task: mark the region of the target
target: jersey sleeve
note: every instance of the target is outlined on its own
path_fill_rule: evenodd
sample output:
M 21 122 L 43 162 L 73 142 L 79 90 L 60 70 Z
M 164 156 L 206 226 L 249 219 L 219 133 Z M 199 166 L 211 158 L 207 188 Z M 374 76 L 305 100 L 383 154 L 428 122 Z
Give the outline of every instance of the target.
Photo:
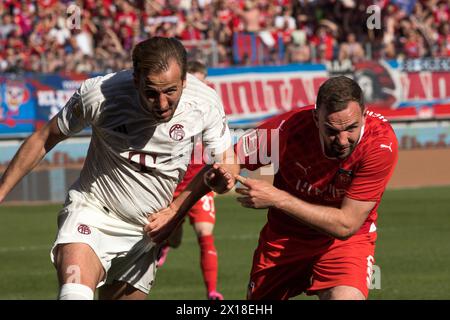
M 75 92 L 63 108 L 57 115 L 58 124 L 59 128 L 64 135 L 70 136 L 79 132 L 85 128 L 93 124 L 99 113 L 100 99 L 96 99 L 93 95 L 93 88 L 97 85 L 101 78 L 100 76 L 95 78 L 89 79 L 83 82 L 79 89 Z
M 214 101 L 214 105 L 208 108 L 208 112 L 206 113 L 204 118 L 205 124 L 203 132 L 203 142 L 205 149 L 216 161 L 221 160 L 216 157 L 226 151 L 231 145 L 231 134 L 228 126 L 228 122 L 225 114 L 223 106 L 217 95 Z
M 388 135 L 375 140 L 365 152 L 366 155 L 362 161 L 360 168 L 355 173 L 350 187 L 346 192 L 347 197 L 355 200 L 364 201 L 372 201 L 376 202 L 380 201 L 383 193 L 396 165 L 398 158 L 398 142 L 391 128 L 391 133 Z
M 291 111 L 287 113 L 273 117 L 259 125 L 257 128 L 249 130 L 242 135 L 235 146 L 235 153 L 237 154 L 240 164 L 245 168 L 252 171 L 266 165 L 274 163 L 274 161 L 279 161 L 286 139 L 285 138 L 286 132 L 288 131 L 287 126 L 285 123 L 292 113 Z

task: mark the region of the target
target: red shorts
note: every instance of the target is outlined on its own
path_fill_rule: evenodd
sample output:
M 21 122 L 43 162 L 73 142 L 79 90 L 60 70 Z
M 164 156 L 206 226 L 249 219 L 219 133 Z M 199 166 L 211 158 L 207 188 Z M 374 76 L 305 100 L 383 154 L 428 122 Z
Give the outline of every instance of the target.
M 188 213 L 190 222 L 192 224 L 202 222 L 206 222 L 214 224 L 215 222 L 215 214 L 214 193 L 210 192 L 205 195 L 192 207 Z M 173 198 L 176 198 L 180 193 L 176 193 Z
M 266 225 L 261 232 L 258 246 L 254 254 L 253 262 L 247 298 L 251 300 L 285 300 L 305 292 L 309 295 L 315 294 L 321 290 L 343 285 L 354 287 L 360 290 L 368 298 L 368 288 L 371 282 L 372 268 L 374 261 L 375 242 L 377 237 L 376 232 L 359 235 L 355 235 L 344 241 L 333 239 L 318 242 L 313 240 L 299 239 L 294 239 L 275 233 Z

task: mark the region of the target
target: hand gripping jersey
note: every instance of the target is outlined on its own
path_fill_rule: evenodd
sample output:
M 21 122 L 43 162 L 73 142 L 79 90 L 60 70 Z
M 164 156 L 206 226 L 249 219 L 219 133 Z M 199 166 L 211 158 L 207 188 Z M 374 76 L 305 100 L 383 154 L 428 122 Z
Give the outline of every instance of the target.
M 200 137 L 206 148 L 216 155 L 220 154 L 230 146 L 231 140 L 222 104 L 215 91 L 191 75 L 187 74 L 187 85 L 182 94 L 180 101 L 172 119 L 166 123 L 158 123 L 151 114 L 140 105 L 137 91 L 133 83 L 132 70 L 128 70 L 86 80 L 57 116 L 60 130 L 66 135 L 70 136 L 89 126 L 92 126 L 92 136 L 86 160 L 79 179 L 71 188 L 81 192 L 87 200 L 107 208 L 119 218 L 127 222 L 140 225 L 146 225 L 148 214 L 157 212 L 169 205 L 176 186 L 182 180 L 189 163 L 194 141 Z
M 318 130 L 313 118 L 313 106 L 292 111 L 273 118 L 243 136 L 236 146 L 239 157 L 247 169 L 254 170 L 269 162 L 264 160 L 270 159 L 276 171 L 274 178 L 274 186 L 310 203 L 327 206 L 340 207 L 345 196 L 349 198 L 361 201 L 375 201 L 376 205 L 370 213 L 357 234 L 365 233 L 376 230 L 377 209 L 383 193 L 397 161 L 397 140 L 393 129 L 383 117 L 370 111 L 366 112 L 366 122 L 359 142 L 350 156 L 343 160 L 326 158 L 323 152 Z M 303 224 L 299 221 L 276 209 L 270 208 L 268 214 L 268 223 L 272 229 L 286 235 L 303 238 L 323 238 L 327 236 Z

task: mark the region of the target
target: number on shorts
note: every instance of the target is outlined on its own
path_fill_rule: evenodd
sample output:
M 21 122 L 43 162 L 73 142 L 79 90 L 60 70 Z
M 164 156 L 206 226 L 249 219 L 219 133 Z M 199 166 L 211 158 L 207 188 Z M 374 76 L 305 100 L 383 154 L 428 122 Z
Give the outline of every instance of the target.
M 210 211 L 214 212 L 215 210 L 214 204 L 213 197 L 208 195 L 206 195 L 201 198 L 202 203 L 202 207 L 204 211 Z

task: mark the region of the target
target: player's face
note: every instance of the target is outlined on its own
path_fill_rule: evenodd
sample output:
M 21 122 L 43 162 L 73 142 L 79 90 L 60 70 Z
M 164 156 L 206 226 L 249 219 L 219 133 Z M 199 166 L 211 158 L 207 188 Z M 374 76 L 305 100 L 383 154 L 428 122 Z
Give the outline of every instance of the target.
M 171 60 L 169 63 L 169 69 L 160 73 L 143 75 L 136 79 L 135 79 L 139 94 L 141 105 L 150 112 L 161 122 L 168 122 L 172 118 L 174 114 L 182 94 L 182 91 L 186 84 L 185 79 L 182 79 L 181 73 L 181 69 L 175 60 Z
M 365 122 L 365 109 L 362 113 L 360 106 L 357 102 L 351 101 L 348 104 L 346 109 L 329 114 L 323 108 L 316 112 L 315 119 L 319 129 L 319 133 L 323 142 L 324 151 L 326 156 L 333 158 L 344 159 L 349 156 L 356 146 L 361 134 L 362 128 Z

